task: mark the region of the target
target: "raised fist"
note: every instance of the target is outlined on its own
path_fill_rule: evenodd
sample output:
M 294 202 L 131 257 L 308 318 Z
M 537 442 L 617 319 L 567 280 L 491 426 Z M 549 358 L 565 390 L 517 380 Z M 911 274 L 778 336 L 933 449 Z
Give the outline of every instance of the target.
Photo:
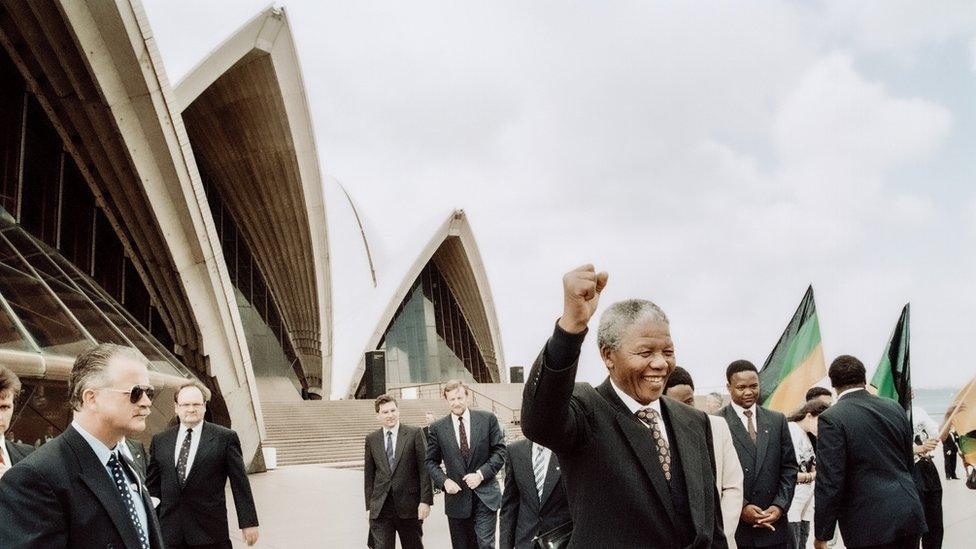
M 563 276 L 564 300 L 564 309 L 563 314 L 558 323 L 561 328 L 570 333 L 580 333 L 585 330 L 590 319 L 596 311 L 601 293 L 608 281 L 608 275 L 605 271 L 597 273 L 593 265 L 587 264 L 570 271 Z

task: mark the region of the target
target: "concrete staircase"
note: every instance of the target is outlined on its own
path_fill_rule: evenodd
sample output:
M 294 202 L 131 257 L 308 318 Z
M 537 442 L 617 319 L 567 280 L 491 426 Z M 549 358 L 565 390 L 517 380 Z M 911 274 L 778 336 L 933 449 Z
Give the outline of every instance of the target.
M 325 464 L 338 468 L 361 468 L 363 464 L 364 441 L 367 434 L 379 427 L 372 400 L 344 400 L 323 401 L 273 402 L 262 402 L 263 413 L 268 436 L 261 445 L 277 449 L 277 466 L 306 464 Z M 440 399 L 417 399 L 399 401 L 401 423 L 419 426 L 425 425 L 425 412 L 432 411 L 438 419 L 447 413 L 444 401 Z M 505 429 L 507 443 L 522 437 L 521 430 L 517 425 L 511 425 L 500 418 Z

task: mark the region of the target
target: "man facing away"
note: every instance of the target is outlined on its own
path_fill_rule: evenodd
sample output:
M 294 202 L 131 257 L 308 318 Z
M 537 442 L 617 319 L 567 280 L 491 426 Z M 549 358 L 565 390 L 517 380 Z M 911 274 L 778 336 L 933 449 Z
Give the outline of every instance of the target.
M 11 467 L 35 450 L 33 446 L 5 439 L 5 434 L 10 426 L 14 411 L 14 402 L 21 390 L 21 382 L 14 372 L 4 366 L 0 366 L 0 478 Z
M 744 475 L 744 503 L 736 532 L 736 541 L 739 549 L 754 547 L 787 548 L 792 541 L 787 514 L 794 495 L 798 466 L 786 419 L 781 413 L 763 408 L 757 404 L 761 390 L 757 368 L 747 360 L 736 360 L 726 370 L 727 386 L 732 402 L 719 412 L 728 424 Z
M 533 549 L 535 537 L 567 524 L 572 521 L 558 458 L 547 448 L 527 439 L 523 439 L 509 445 L 504 488 L 500 518 L 500 549 Z
M 204 420 L 206 408 L 205 388 L 196 380 L 179 387 L 174 396 L 179 424 L 154 436 L 151 441 L 147 483 L 152 495 L 160 499 L 157 511 L 168 549 L 195 548 L 231 548 L 224 487 L 230 481 L 239 524 L 245 543 L 253 546 L 259 536 L 257 515 L 242 455 L 241 445 L 236 432 Z
M 921 535 L 926 531 L 922 506 L 913 478 L 912 427 L 904 410 L 894 401 L 872 395 L 865 390 L 865 367 L 856 357 L 843 355 L 835 359 L 827 372 L 838 397 L 837 402 L 819 416 L 816 454 L 817 470 L 814 529 L 816 549 L 825 549 L 833 536 L 838 521 L 845 546 L 850 548 L 917 549 Z
M 80 549 L 114 547 L 133 549 L 154 549 L 163 547 L 163 541 L 147 490 L 127 459 L 119 453 L 119 443 L 124 436 L 144 431 L 155 389 L 150 385 L 146 359 L 135 349 L 112 344 L 101 344 L 81 354 L 74 362 L 68 381 L 69 402 L 73 410 L 73 422 L 64 432 L 29 455 L 0 478 L 0 541 L 4 549 L 40 548 L 53 549 Z
M 422 524 L 429 514 L 433 499 L 430 479 L 426 467 L 426 442 L 421 428 L 400 424 L 398 404 L 394 397 L 385 393 L 375 400 L 374 407 L 381 427 L 366 436 L 364 457 L 365 501 L 370 523 L 370 533 L 374 549 L 395 549 L 395 537 L 399 535 L 402 549 L 422 548 Z
M 449 414 L 430 425 L 426 461 L 427 470 L 436 486 L 445 492 L 445 512 L 448 518 L 453 549 L 477 548 L 482 549 L 494 549 L 497 514 L 501 501 L 501 491 L 496 476 L 505 464 L 506 452 L 503 432 L 496 416 L 490 412 L 468 409 L 468 387 L 463 381 L 453 380 L 446 383 L 442 393 L 450 409 Z M 439 466 L 443 460 L 446 472 Z
M 722 417 L 709 415 L 708 418 L 711 423 L 716 470 L 716 483 L 719 493 L 724 530 L 729 548 L 736 549 L 735 534 L 743 504 L 743 489 L 744 475 L 732 439 L 732 435 L 726 422 Z M 665 396 L 691 406 L 695 406 L 694 383 L 689 371 L 677 365 L 665 384 Z
M 528 438 L 553 450 L 558 457 L 566 483 L 574 525 L 570 548 L 620 547 L 671 548 L 726 547 L 713 465 L 711 427 L 704 413 L 662 396 L 666 379 L 675 367 L 675 352 L 666 315 L 656 304 L 645 300 L 628 300 L 613 304 L 601 315 L 596 343 L 610 376 L 598 387 L 575 382 L 581 346 L 609 276 L 604 272 L 597 273 L 592 265 L 584 265 L 563 276 L 563 310 L 552 335 L 532 367 L 523 391 L 522 430 Z

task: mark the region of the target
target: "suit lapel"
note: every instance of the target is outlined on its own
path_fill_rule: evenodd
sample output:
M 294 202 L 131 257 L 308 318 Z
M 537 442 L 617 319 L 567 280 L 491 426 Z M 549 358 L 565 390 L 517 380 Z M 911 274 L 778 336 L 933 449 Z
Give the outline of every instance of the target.
M 473 410 L 470 410 L 469 418 L 470 416 L 469 424 L 467 427 L 468 431 L 469 445 L 469 452 L 468 459 L 464 461 L 466 471 L 469 467 L 474 456 L 478 439 L 480 424 L 479 420 Z
M 392 474 L 396 469 L 400 461 L 401 455 L 402 457 L 406 437 L 404 435 L 405 429 L 401 423 L 398 428 L 394 452 L 394 458 L 393 465 L 390 469 Z
M 625 439 L 635 454 L 638 461 L 649 479 L 666 511 L 673 524 L 675 514 L 668 484 L 660 464 L 657 460 L 657 447 L 650 432 L 649 428 L 637 419 L 620 399 L 608 379 L 598 388 L 598 392 L 616 409 L 615 419 Z
M 127 547 L 139 547 L 138 535 L 132 522 L 129 517 L 129 512 L 124 506 L 121 495 L 113 481 L 110 477 L 105 465 L 100 462 L 88 443 L 73 427 L 69 427 L 64 433 L 66 442 L 72 447 L 78 461 L 81 471 L 81 478 L 102 505 L 112 521 Z M 151 508 L 147 508 L 147 517 L 150 512 Z
M 706 480 L 711 478 L 711 466 L 708 449 L 703 447 L 706 439 L 705 432 L 700 432 L 696 417 L 666 397 L 662 397 L 660 401 L 663 414 L 671 427 L 671 432 L 674 436 L 671 445 L 677 448 L 684 473 L 688 502 L 703 502 L 709 500 L 708 493 L 714 489 L 714 485 Z M 697 532 L 710 531 L 710 525 L 715 513 L 720 511 L 717 501 L 710 514 L 703 505 L 690 505 L 690 509 Z
M 540 500 L 540 508 L 542 507 L 551 495 L 561 476 L 560 468 L 556 454 L 550 451 L 550 459 L 544 483 L 542 496 Z M 534 480 L 534 473 L 533 475 L 533 482 Z
M 756 475 L 761 471 L 769 444 L 769 412 L 759 406 L 756 406 L 757 426 L 757 439 Z
M 8 440 L 5 439 L 4 442 L 11 462 L 6 465 L 11 466 L 20 461 L 24 457 L 16 446 Z
M 527 439 L 523 439 L 526 442 L 511 446 L 511 450 L 510 459 L 512 460 L 514 473 L 518 478 L 516 482 L 520 481 L 522 486 L 531 487 L 532 497 L 528 497 L 526 501 L 533 510 L 537 511 L 541 508 L 541 504 L 538 492 L 535 487 L 534 462 L 534 445 Z
M 727 405 L 723 413 L 738 448 L 744 448 L 753 464 L 756 460 L 756 445 L 751 439 L 742 423 L 741 419 L 736 412 L 732 405 Z
M 210 447 L 216 439 L 213 429 L 207 427 L 207 422 L 202 420 L 197 429 L 194 429 L 194 434 L 199 433 L 200 440 L 189 471 L 183 487 L 189 484 L 191 480 L 195 477 L 195 474 L 199 469 Z M 175 447 L 174 442 L 174 451 L 178 451 Z

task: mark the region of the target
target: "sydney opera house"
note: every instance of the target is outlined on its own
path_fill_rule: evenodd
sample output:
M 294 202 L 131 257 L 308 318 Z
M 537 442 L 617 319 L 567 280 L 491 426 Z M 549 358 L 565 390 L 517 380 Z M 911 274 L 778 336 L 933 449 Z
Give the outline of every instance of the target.
M 20 375 L 24 385 L 9 436 L 31 443 L 59 433 L 69 422 L 65 382 L 76 354 L 99 341 L 133 345 L 150 360 L 152 382 L 163 391 L 156 399 L 149 434 L 162 428 L 173 417 L 172 390 L 188 378 L 199 378 L 211 389 L 211 420 L 237 429 L 253 469 L 263 468 L 261 445 L 267 436 L 261 402 L 368 397 L 380 387 L 430 383 L 458 376 L 476 382 L 504 382 L 504 362 L 496 316 L 484 267 L 469 223 L 462 210 L 444 212 L 393 253 L 377 244 L 354 194 L 322 171 L 295 45 L 285 12 L 271 7 L 244 24 L 175 85 L 168 81 L 149 21 L 138 2 L 54 1 L 0 3 L 0 291 L 0 362 Z

